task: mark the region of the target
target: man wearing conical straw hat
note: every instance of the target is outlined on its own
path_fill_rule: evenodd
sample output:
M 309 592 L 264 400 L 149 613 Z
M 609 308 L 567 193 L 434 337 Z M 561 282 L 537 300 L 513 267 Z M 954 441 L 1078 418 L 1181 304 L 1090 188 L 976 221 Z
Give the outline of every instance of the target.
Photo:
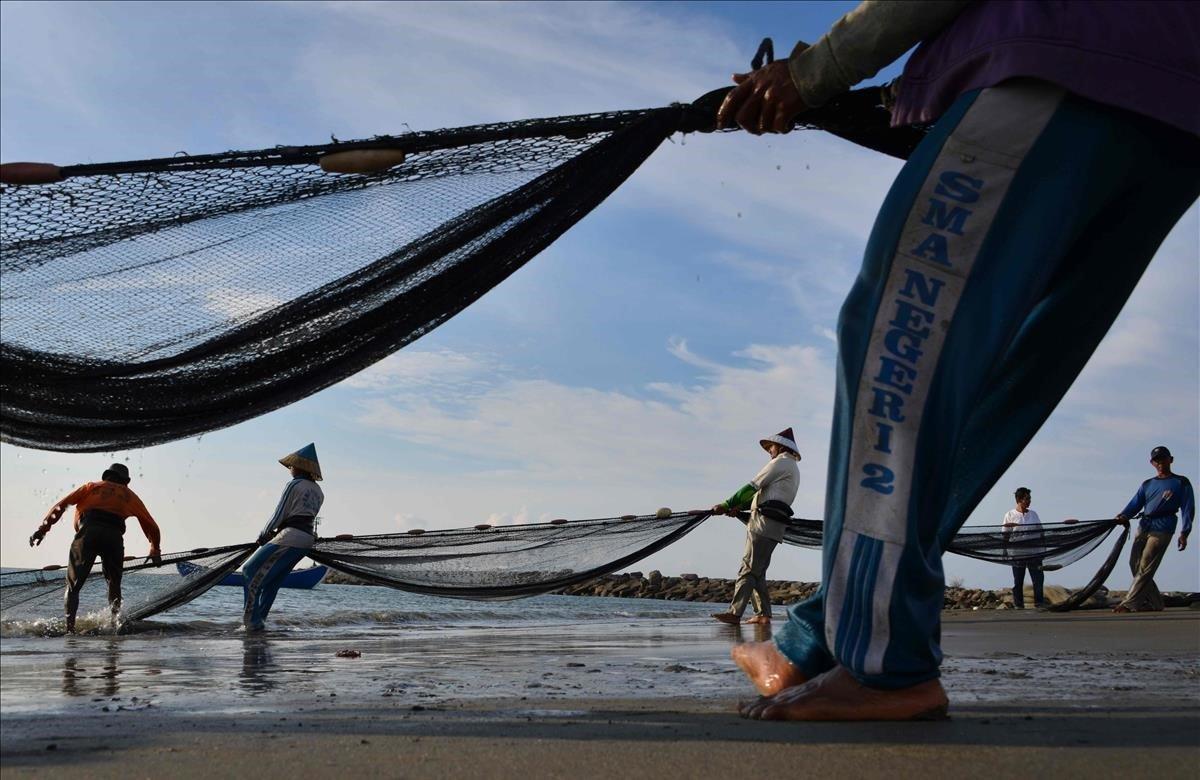
M 747 623 L 764 624 L 771 621 L 771 607 L 766 574 L 774 548 L 783 540 L 787 520 L 792 514 L 791 505 L 798 491 L 799 473 L 797 462 L 800 458 L 792 429 L 788 428 L 779 433 L 760 440 L 760 444 L 771 458 L 753 479 L 725 501 L 713 507 L 714 512 L 733 515 L 748 507 L 751 514 L 747 527 L 745 552 L 734 588 L 732 602 L 728 610 L 712 615 L 716 620 L 729 624 L 738 624 L 748 603 L 753 603 L 755 614 Z
M 323 492 L 316 483 L 323 478 L 314 443 L 310 443 L 296 452 L 281 458 L 279 462 L 290 470 L 293 478 L 286 487 L 274 513 L 257 539 L 261 546 L 244 565 L 244 624 L 247 630 L 262 630 L 274 600 L 286 576 L 305 555 L 315 541 L 316 517 L 323 503 Z

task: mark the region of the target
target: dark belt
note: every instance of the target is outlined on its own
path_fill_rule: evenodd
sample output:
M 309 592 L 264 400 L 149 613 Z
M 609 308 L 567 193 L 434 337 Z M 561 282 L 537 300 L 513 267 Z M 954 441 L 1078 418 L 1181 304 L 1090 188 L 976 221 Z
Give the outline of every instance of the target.
M 283 520 L 279 526 L 280 531 L 286 528 L 294 528 L 315 536 L 315 518 L 312 516 L 305 516 L 293 515 Z
M 87 509 L 83 514 L 81 518 L 81 527 L 94 526 L 114 528 L 123 534 L 126 528 L 126 518 L 111 512 L 97 509 Z
M 792 519 L 793 511 L 789 505 L 779 500 L 769 500 L 758 505 L 757 509 L 765 518 L 776 521 L 786 523 Z

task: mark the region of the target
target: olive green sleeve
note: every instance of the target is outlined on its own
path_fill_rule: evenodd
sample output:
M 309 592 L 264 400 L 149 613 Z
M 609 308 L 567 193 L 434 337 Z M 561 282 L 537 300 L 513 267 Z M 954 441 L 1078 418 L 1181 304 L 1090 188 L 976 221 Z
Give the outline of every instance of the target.
M 748 483 L 737 491 L 728 499 L 724 502 L 730 509 L 743 509 L 749 507 L 752 500 L 758 489 L 752 483 Z

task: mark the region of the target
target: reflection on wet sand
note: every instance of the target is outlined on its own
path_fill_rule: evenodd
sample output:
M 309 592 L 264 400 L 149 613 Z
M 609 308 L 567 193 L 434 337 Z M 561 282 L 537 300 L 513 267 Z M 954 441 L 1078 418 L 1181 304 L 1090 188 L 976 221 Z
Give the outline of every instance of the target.
M 278 683 L 274 678 L 278 669 L 273 661 L 269 640 L 259 635 L 246 634 L 243 638 L 243 659 L 242 668 L 238 676 L 237 686 L 240 691 L 252 696 L 268 692 L 278 687 Z
M 120 678 L 122 671 L 119 664 L 121 644 L 117 639 L 110 639 L 105 642 L 102 650 L 98 653 L 93 642 L 82 641 L 74 638 L 67 638 L 65 644 L 67 655 L 63 661 L 62 682 L 62 693 L 67 696 L 95 696 L 114 697 L 120 690 Z M 91 680 L 99 680 L 94 684 Z M 96 662 L 101 664 L 98 668 Z
M 748 641 L 763 642 L 769 640 L 773 635 L 770 623 L 760 624 L 740 624 L 721 624 L 717 626 L 718 635 L 732 639 L 734 644 L 739 644 Z M 752 638 L 747 637 L 752 633 Z

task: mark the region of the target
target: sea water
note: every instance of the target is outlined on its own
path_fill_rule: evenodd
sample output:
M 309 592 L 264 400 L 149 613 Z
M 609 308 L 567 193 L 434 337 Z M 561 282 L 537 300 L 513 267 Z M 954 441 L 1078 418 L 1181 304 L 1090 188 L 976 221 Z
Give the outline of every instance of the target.
M 718 625 L 709 615 L 721 605 L 652 600 L 548 595 L 518 600 L 481 602 L 429 597 L 380 587 L 324 584 L 312 590 L 281 590 L 263 632 L 247 632 L 241 627 L 242 591 L 236 587 L 216 587 L 191 602 L 113 633 L 102 613 L 80 617 L 81 636 L 61 636 L 61 619 L 50 608 L 45 620 L 6 624 L 0 646 L 0 699 L 5 716 L 150 708 L 198 711 L 290 711 L 308 702 L 365 701 L 411 706 L 435 706 L 440 702 L 477 698 L 534 699 L 667 696 L 714 697 L 746 695 L 746 685 L 729 660 L 729 647 L 740 641 L 766 638 L 762 630 Z

